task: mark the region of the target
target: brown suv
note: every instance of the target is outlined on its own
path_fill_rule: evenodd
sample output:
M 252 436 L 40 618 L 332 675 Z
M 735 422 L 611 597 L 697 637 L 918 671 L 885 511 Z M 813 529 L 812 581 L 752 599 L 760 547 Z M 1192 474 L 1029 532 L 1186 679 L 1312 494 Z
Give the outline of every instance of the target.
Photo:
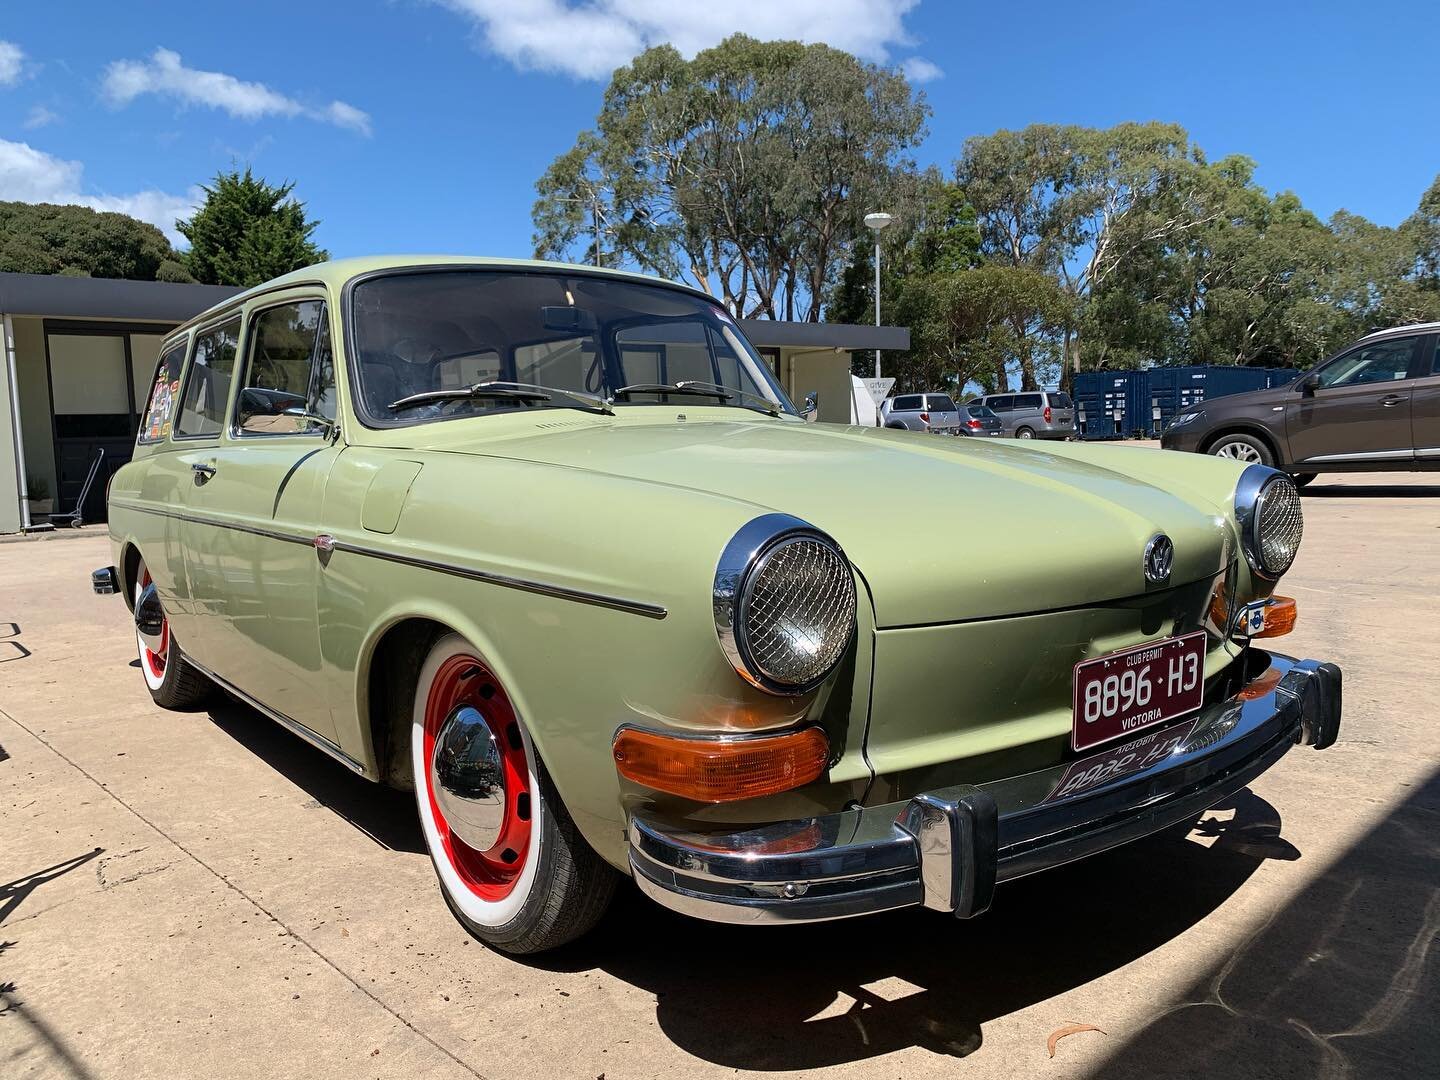
M 1161 438 L 1165 448 L 1225 456 L 1284 469 L 1303 485 L 1320 472 L 1400 470 L 1411 471 L 1440 470 L 1440 323 L 1427 323 L 1373 333 L 1285 386 L 1208 400 L 1176 415 Z

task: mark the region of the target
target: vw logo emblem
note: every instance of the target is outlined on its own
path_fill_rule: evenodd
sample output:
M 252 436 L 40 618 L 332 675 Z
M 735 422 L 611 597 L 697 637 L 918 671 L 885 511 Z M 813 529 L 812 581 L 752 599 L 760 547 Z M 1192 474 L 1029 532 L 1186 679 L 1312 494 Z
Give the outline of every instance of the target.
M 1170 577 L 1174 556 L 1174 546 L 1170 538 L 1163 533 L 1153 536 L 1145 547 L 1143 559 L 1143 569 L 1146 580 L 1152 584 L 1164 584 Z

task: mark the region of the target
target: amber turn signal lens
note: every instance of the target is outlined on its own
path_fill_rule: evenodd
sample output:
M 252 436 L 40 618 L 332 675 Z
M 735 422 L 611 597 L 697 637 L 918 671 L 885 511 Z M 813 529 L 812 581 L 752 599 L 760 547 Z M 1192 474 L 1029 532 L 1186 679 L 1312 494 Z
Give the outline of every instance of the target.
M 828 738 L 819 727 L 770 736 L 725 740 L 687 738 L 625 728 L 617 734 L 611 749 L 620 775 L 646 787 L 701 802 L 718 803 L 769 795 L 799 787 L 823 775 L 829 756 Z
M 1275 637 L 1282 636 L 1291 632 L 1295 625 L 1297 617 L 1296 601 L 1290 597 L 1274 596 L 1264 610 L 1264 627 L 1252 636 L 1256 638 Z

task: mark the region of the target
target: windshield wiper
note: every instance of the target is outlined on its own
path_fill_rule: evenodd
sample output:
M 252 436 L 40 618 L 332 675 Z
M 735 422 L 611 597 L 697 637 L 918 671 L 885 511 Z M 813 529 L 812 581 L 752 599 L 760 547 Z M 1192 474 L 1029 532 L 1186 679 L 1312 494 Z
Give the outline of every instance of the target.
M 662 395 L 675 394 L 709 397 L 728 403 L 735 398 L 751 398 L 764 404 L 761 408 L 742 404 L 737 406 L 779 417 L 780 413 L 776 405 L 768 399 L 752 393 L 696 380 L 683 380 L 672 384 L 662 383 L 640 383 L 627 385 L 612 392 L 611 400 L 639 393 Z
M 703 389 L 723 392 L 727 400 L 738 396 L 743 399 L 751 399 L 761 403 L 759 407 L 742 405 L 741 407 L 754 409 L 776 417 L 781 415 L 778 406 L 773 401 L 760 395 L 741 390 L 722 387 L 717 384 L 691 380 L 686 380 L 675 383 L 676 387 L 688 390 L 699 390 Z
M 612 410 L 604 400 L 580 393 L 554 387 L 544 387 L 533 384 L 501 381 L 489 381 L 469 386 L 421 392 L 404 397 L 390 404 L 388 408 L 395 411 L 412 406 L 447 400 L 479 399 L 512 400 L 528 404 L 550 402 L 555 394 L 560 394 L 572 400 L 575 404 L 567 406 L 608 415 L 614 415 Z
M 735 396 L 731 391 L 719 387 L 707 388 L 682 382 L 673 384 L 661 383 L 639 383 L 627 385 L 614 390 L 611 395 L 612 400 L 640 393 L 662 395 L 684 395 L 708 397 L 727 400 Z

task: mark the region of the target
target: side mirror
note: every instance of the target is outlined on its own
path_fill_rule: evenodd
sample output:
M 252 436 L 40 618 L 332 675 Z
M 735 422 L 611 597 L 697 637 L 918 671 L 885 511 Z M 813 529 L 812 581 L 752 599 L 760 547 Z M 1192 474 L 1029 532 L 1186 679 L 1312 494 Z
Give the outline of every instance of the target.
M 1301 377 L 1295 384 L 1302 396 L 1309 397 L 1313 396 L 1319 384 L 1319 376 L 1312 372 Z
M 805 396 L 804 407 L 803 411 L 806 422 L 815 422 L 818 415 L 818 391 L 810 391 Z

